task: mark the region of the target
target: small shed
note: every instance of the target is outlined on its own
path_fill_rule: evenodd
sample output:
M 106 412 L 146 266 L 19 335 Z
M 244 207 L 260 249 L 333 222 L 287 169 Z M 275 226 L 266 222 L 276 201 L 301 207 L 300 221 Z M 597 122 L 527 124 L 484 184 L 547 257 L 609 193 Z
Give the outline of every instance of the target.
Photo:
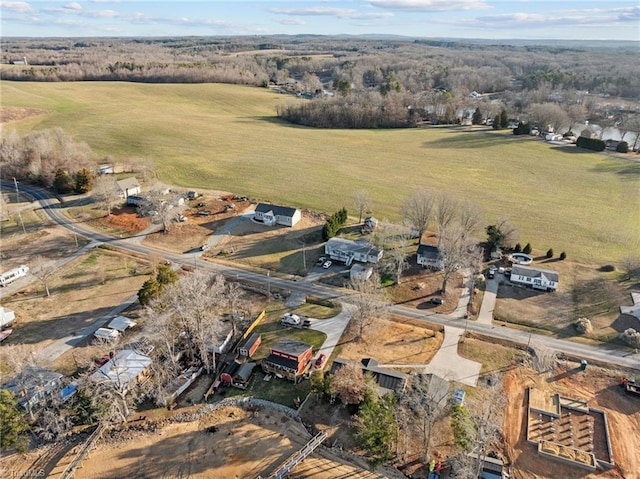
M 120 192 L 121 197 L 125 199 L 132 195 L 138 195 L 141 191 L 141 186 L 136 177 L 129 177 L 121 180 L 117 181 L 117 186 Z
M 238 369 L 233 377 L 233 382 L 231 383 L 235 386 L 243 389 L 246 388 L 253 373 L 256 363 L 252 362 L 248 362 L 241 365 Z
M 239 369 L 241 365 L 236 360 L 227 365 L 220 377 L 221 382 L 226 385 L 230 385 L 233 383 L 233 379 L 236 373 Z
M 350 271 L 350 280 L 357 280 L 366 281 L 372 276 L 373 272 L 373 268 L 359 264 L 354 264 Z
M 241 357 L 250 358 L 255 352 L 261 344 L 261 335 L 256 333 L 251 333 L 248 337 L 243 340 L 238 347 L 238 352 Z
M 0 328 L 2 328 L 11 324 L 15 321 L 15 313 L 13 310 L 7 309 L 1 306 L 0 307 Z
M 107 341 L 114 341 L 118 339 L 120 335 L 119 331 L 114 329 L 106 328 L 98 328 L 94 334 L 95 338 Z
M 133 320 L 124 316 L 117 316 L 108 324 L 107 328 L 109 328 L 120 332 L 124 332 L 128 328 L 136 326 L 137 322 Z

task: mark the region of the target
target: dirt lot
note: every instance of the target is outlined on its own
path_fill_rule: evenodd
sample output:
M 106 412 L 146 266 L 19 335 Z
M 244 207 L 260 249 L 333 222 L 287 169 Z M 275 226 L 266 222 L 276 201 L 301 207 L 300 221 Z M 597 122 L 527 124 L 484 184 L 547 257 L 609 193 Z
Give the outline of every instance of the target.
M 119 440 L 118 436 L 104 438 L 75 475 L 79 478 L 154 477 L 244 478 L 254 478 L 260 475 L 265 477 L 276 467 L 305 444 L 308 437 L 300 424 L 281 413 L 265 409 L 252 413 L 237 407 L 228 407 L 204 417 L 198 421 L 168 424 L 154 433 L 120 433 L 126 438 L 133 436 L 131 440 Z M 335 460 L 330 462 L 315 455 L 313 460 L 303 462 L 293 473 L 297 477 L 320 479 L 334 479 L 337 470 L 352 478 L 372 478 L 377 476 Z
M 7 123 L 41 115 L 47 113 L 47 111 L 29 108 L 12 107 L 8 107 L 0 107 L 0 124 Z
M 584 372 L 575 372 L 576 364 L 562 364 L 550 375 L 539 375 L 534 370 L 521 369 L 508 372 L 505 376 L 505 391 L 509 399 L 505 424 L 505 437 L 508 455 L 514 466 L 514 477 L 522 479 L 556 478 L 561 477 L 570 479 L 598 477 L 636 479 L 640 477 L 640 460 L 637 452 L 640 448 L 640 400 L 625 395 L 618 383 L 620 373 L 591 366 Z M 587 400 L 589 406 L 605 410 L 607 414 L 614 460 L 617 466 L 611 471 L 588 474 L 578 469 L 538 456 L 533 446 L 527 443 L 524 417 L 526 411 L 525 390 L 526 386 L 534 386 L 553 392 L 558 392 L 569 397 Z

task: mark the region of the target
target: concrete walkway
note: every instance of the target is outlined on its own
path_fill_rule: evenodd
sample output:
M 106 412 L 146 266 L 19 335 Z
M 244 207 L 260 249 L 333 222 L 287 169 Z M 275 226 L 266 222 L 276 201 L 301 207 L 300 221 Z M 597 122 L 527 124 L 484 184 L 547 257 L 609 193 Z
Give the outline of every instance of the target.
M 435 374 L 447 380 L 461 383 L 469 386 L 476 387 L 482 364 L 461 357 L 458 353 L 458 345 L 460 338 L 464 333 L 464 329 L 445 325 L 444 340 L 439 350 L 424 370 L 424 373 Z
M 495 306 L 499 284 L 503 276 L 502 274 L 496 272 L 494 278 L 492 279 L 487 278 L 485 290 L 480 310 L 477 318 L 477 322 L 483 324 L 491 325 L 493 320 L 493 313 Z
M 469 269 L 464 272 L 463 278 L 464 288 L 460 296 L 456 309 L 451 313 L 447 315 L 453 319 L 465 319 L 468 311 L 468 305 L 471 298 L 472 293 L 472 289 L 474 286 L 474 280 L 472 272 Z

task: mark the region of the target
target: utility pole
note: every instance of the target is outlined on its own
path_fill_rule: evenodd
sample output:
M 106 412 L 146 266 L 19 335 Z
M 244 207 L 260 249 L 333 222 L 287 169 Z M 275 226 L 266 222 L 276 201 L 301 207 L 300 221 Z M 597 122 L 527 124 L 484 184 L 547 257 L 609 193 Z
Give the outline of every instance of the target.
M 18 182 L 16 178 L 14 177 L 13 176 L 14 186 L 15 184 L 16 196 L 16 203 L 19 202 L 19 193 Z
M 266 276 L 267 274 L 267 290 L 269 300 L 271 298 L 270 287 L 270 271 L 267 271 Z

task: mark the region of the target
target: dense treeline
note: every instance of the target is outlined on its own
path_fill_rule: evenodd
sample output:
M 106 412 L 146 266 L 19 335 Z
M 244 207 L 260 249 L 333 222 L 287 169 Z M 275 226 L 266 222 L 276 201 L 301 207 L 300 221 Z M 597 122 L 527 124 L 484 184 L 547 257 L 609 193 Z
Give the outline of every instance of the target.
M 0 144 L 0 170 L 4 179 L 16 178 L 18 180 L 41 184 L 46 187 L 53 187 L 59 192 L 64 193 L 75 190 L 79 192 L 87 192 L 91 187 L 92 175 L 96 168 L 94 155 L 86 143 L 77 143 L 60 128 L 46 130 L 34 131 L 21 138 L 14 132 L 4 135 Z
M 3 41 L 0 62 L 15 64 L 0 70 L 1 79 L 35 81 L 123 81 L 188 83 L 219 82 L 278 88 L 279 92 L 297 94 L 312 101 L 278 108 L 280 117 L 294 123 L 317 127 L 350 128 L 388 128 L 412 126 L 421 121 L 442 124 L 464 123 L 475 112 L 473 124 L 485 123 L 505 109 L 512 118 L 538 123 L 543 130 L 548 126 L 546 120 L 562 128 L 589 120 L 603 126 L 626 123 L 625 115 L 638 115 L 632 108 L 622 111 L 602 107 L 602 97 L 623 97 L 636 101 L 640 96 L 640 84 L 636 77 L 638 50 L 621 46 L 608 48 L 552 45 L 513 45 L 466 41 L 388 40 L 310 36 L 274 36 L 270 37 L 218 37 L 149 39 L 116 38 L 68 39 L 10 39 Z

